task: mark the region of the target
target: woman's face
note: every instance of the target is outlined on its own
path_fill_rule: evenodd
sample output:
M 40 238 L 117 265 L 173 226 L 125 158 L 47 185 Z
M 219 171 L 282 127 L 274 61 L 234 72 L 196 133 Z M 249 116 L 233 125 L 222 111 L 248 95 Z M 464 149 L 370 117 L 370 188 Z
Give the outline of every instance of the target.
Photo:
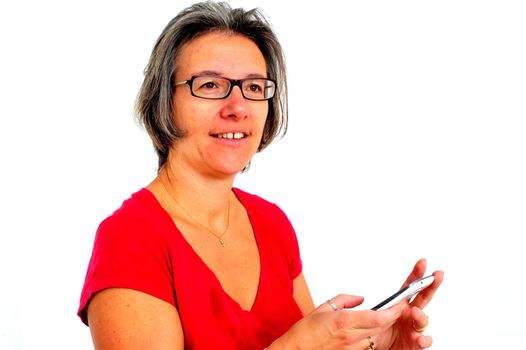
M 268 101 L 252 101 L 244 98 L 238 86 L 234 86 L 229 96 L 225 99 L 209 100 L 192 96 L 190 85 L 176 85 L 173 100 L 173 114 L 176 125 L 185 132 L 185 136 L 172 147 L 170 157 L 176 160 L 179 166 L 184 165 L 203 174 L 216 177 L 232 176 L 240 172 L 249 162 L 258 149 L 269 108 Z M 254 42 L 242 35 L 219 33 L 208 33 L 193 40 L 182 47 L 177 60 L 177 70 L 174 82 L 178 82 L 191 79 L 194 75 L 217 75 L 233 79 L 241 79 L 251 77 L 266 77 L 266 62 L 261 52 Z M 238 138 L 228 138 L 233 134 Z

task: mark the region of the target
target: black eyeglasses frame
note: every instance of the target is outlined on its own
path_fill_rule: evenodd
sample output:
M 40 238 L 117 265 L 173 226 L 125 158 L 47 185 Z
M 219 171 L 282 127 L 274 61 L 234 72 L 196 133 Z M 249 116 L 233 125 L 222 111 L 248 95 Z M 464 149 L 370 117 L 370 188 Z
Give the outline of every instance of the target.
M 234 86 L 238 86 L 244 98 L 248 100 L 255 101 L 266 101 L 270 100 L 275 96 L 277 89 L 277 84 L 275 80 L 269 78 L 257 77 L 241 79 L 231 79 L 226 77 L 213 75 L 193 75 L 190 79 L 173 83 L 173 86 L 185 85 L 185 84 L 190 86 L 191 95 L 195 97 L 204 99 L 215 100 L 226 99 L 231 93 L 234 87 Z M 195 94 L 193 87 L 193 81 L 198 78 L 202 78 L 205 77 L 219 78 L 224 79 L 230 82 L 230 86 L 224 97 L 205 97 Z M 243 82 L 252 80 L 263 80 L 272 82 L 274 85 L 274 92 L 271 97 L 260 99 L 256 99 L 245 96 L 242 86 Z

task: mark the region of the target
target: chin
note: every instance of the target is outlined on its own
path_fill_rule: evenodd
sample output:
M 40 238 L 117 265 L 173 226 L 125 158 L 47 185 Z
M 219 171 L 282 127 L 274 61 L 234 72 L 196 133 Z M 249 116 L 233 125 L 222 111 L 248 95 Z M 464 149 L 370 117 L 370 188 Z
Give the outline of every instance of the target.
M 212 165 L 209 166 L 209 174 L 214 177 L 222 178 L 233 177 L 240 173 L 248 167 L 249 162 L 245 163 L 241 163 L 235 164 L 230 163 L 226 164 L 225 163 Z
M 250 163 L 246 163 L 248 164 L 241 165 L 234 167 L 223 168 L 221 172 L 222 173 L 227 176 L 234 176 L 239 174 L 245 171 L 249 168 Z
M 251 162 L 252 158 L 247 155 L 240 155 L 230 154 L 230 157 L 226 156 L 223 154 L 210 159 L 209 167 L 214 173 L 223 175 L 224 176 L 234 176 L 242 172 L 248 168 Z

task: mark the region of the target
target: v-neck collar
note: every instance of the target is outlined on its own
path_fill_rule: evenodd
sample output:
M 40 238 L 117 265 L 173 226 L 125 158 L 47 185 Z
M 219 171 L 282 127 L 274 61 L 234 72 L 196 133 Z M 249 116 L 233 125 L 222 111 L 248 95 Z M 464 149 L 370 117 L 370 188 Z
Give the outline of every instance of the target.
M 254 217 L 253 208 L 246 201 L 241 191 L 236 188 L 232 188 L 232 190 L 245 209 L 248 217 L 251 224 L 258 251 L 260 268 L 258 285 L 255 298 L 252 305 L 249 310 L 243 309 L 239 303 L 229 294 L 226 291 L 221 284 L 220 280 L 214 272 L 198 254 L 185 238 L 170 215 L 162 206 L 153 193 L 149 190 L 145 188 L 143 189 L 150 194 L 165 217 L 170 221 L 175 233 L 186 249 L 191 252 L 191 253 L 214 282 L 217 288 L 221 291 L 225 298 L 235 305 L 241 312 L 254 313 L 261 302 L 263 288 L 264 286 L 266 269 L 265 262 L 264 249 L 262 249 L 262 238 L 260 235 L 262 231 Z

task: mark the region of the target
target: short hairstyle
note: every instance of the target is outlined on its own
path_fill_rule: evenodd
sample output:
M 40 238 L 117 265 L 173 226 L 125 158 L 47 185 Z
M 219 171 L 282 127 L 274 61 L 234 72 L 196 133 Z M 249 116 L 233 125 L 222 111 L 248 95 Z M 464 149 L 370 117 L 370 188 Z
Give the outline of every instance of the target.
M 168 23 L 155 44 L 148 64 L 144 72 L 145 77 L 136 102 L 136 115 L 138 120 L 145 128 L 151 138 L 158 157 L 158 172 L 167 160 L 170 148 L 176 141 L 184 136 L 184 130 L 179 129 L 172 116 L 173 82 L 178 66 L 178 56 L 183 45 L 200 36 L 212 32 L 223 32 L 231 34 L 240 34 L 252 40 L 262 53 L 265 60 L 268 78 L 273 79 L 277 82 L 277 93 L 269 102 L 269 110 L 258 151 L 264 150 L 277 136 L 282 136 L 286 133 L 288 108 L 285 58 L 280 44 L 268 21 L 259 9 L 245 10 L 241 8 L 232 9 L 227 3 L 207 1 L 192 5 L 182 11 Z

